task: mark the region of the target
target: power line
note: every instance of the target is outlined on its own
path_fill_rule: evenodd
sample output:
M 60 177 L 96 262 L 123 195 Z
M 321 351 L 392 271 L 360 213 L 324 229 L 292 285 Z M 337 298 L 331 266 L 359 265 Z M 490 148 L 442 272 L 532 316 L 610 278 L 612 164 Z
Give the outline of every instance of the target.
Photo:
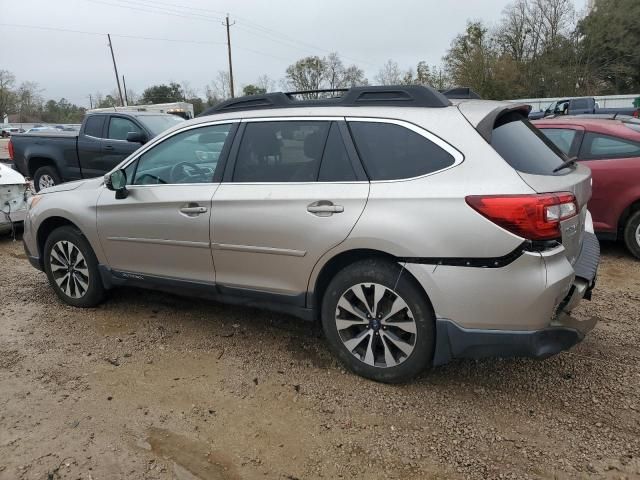
M 198 10 L 203 12 L 222 13 L 218 11 L 207 9 L 188 7 L 176 4 L 146 0 L 139 0 L 139 2 L 135 2 L 131 0 L 112 0 L 111 2 L 103 0 L 88 0 L 86 1 L 97 3 L 128 9 L 136 10 L 148 13 L 152 13 L 195 19 L 205 21 L 225 21 L 220 17 L 194 12 L 191 10 Z M 245 24 L 238 24 L 238 27 L 250 34 L 260 36 L 269 40 L 294 49 L 305 51 L 309 48 L 328 53 L 332 53 L 329 49 L 313 45 L 268 28 L 256 23 L 242 17 L 236 16 L 236 19 L 242 20 Z M 343 58 L 353 61 L 370 65 L 374 63 L 343 55 Z M 305 46 L 308 48 L 303 50 L 300 46 Z M 157 4 L 161 4 L 166 6 L 157 6 Z M 112 3 L 114 1 L 120 3 Z
M 131 35 L 121 34 L 111 34 L 113 37 L 124 38 L 158 41 L 199 44 L 208 45 L 226 45 L 226 42 L 217 42 L 180 39 L 175 39 L 156 37 L 151 37 Z M 106 32 L 94 32 L 77 30 L 53 27 L 30 25 L 7 23 L 0 23 L 0 26 L 35 29 L 41 30 L 58 31 L 62 32 L 101 36 L 105 36 Z

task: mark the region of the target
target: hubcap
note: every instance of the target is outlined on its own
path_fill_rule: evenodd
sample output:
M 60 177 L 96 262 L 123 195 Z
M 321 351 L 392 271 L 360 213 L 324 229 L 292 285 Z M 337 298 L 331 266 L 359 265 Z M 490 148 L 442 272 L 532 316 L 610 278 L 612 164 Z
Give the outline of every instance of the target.
M 416 342 L 417 330 L 413 314 L 407 304 L 395 291 L 382 285 L 374 283 L 361 283 L 350 288 L 342 294 L 338 302 L 335 315 L 336 327 L 341 340 L 349 352 L 361 361 L 368 365 L 383 368 L 393 367 L 405 361 L 413 352 Z
M 53 178 L 49 175 L 48 174 L 44 174 L 39 177 L 38 183 L 39 189 L 42 189 L 54 186 L 55 182 Z
M 59 288 L 68 296 L 72 298 L 80 298 L 85 295 L 89 287 L 89 273 L 85 258 L 77 247 L 72 243 L 68 241 L 59 241 L 52 247 L 50 255 L 50 261 L 51 271 L 55 281 Z

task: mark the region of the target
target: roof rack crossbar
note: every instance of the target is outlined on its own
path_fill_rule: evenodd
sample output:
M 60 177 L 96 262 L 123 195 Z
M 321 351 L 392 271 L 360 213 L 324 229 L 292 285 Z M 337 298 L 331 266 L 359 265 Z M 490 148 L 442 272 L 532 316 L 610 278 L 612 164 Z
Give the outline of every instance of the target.
M 395 85 L 393 86 L 363 86 L 346 89 L 328 89 L 281 93 L 283 92 L 248 96 L 227 100 L 204 111 L 200 116 L 243 110 L 302 107 L 321 106 L 342 106 L 346 107 L 365 106 L 391 106 L 441 108 L 452 105 L 442 93 L 430 87 L 415 85 Z M 295 95 L 307 95 L 315 93 L 328 93 L 331 92 L 339 92 L 343 95 L 314 99 L 295 99 Z

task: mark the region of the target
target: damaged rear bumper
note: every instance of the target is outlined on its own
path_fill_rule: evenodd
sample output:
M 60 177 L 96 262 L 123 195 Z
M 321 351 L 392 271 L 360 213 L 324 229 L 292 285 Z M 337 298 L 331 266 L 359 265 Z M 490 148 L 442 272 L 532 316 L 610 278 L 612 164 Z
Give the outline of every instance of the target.
M 596 235 L 586 232 L 580 255 L 574 266 L 575 276 L 573 283 L 566 296 L 559 304 L 551 321 L 545 328 L 531 331 L 508 330 L 472 329 L 463 328 L 451 320 L 439 318 L 436 322 L 436 343 L 433 365 L 442 365 L 455 358 L 518 357 L 527 357 L 543 359 L 568 349 L 583 340 L 586 334 L 593 329 L 597 322 L 595 318 L 581 320 L 572 316 L 571 312 L 583 298 L 590 299 L 595 283 L 600 254 L 599 244 Z

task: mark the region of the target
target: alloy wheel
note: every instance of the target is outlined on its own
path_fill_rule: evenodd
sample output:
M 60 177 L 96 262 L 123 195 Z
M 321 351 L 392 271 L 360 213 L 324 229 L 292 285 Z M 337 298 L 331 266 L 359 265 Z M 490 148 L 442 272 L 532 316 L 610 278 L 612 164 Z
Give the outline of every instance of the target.
M 64 240 L 55 243 L 50 252 L 50 266 L 53 277 L 57 285 L 67 296 L 77 299 L 83 297 L 86 293 L 89 287 L 90 280 L 88 266 L 83 255 L 76 245 L 68 241 Z
M 416 343 L 417 328 L 413 313 L 403 298 L 393 290 L 377 283 L 361 283 L 351 287 L 343 293 L 338 302 L 335 314 L 335 322 L 341 341 L 350 353 L 367 365 L 383 368 L 394 367 L 405 361 L 414 350 Z
M 55 186 L 55 182 L 52 176 L 51 176 L 47 174 L 44 174 L 40 176 L 38 180 L 38 184 L 39 190 L 54 186 Z

